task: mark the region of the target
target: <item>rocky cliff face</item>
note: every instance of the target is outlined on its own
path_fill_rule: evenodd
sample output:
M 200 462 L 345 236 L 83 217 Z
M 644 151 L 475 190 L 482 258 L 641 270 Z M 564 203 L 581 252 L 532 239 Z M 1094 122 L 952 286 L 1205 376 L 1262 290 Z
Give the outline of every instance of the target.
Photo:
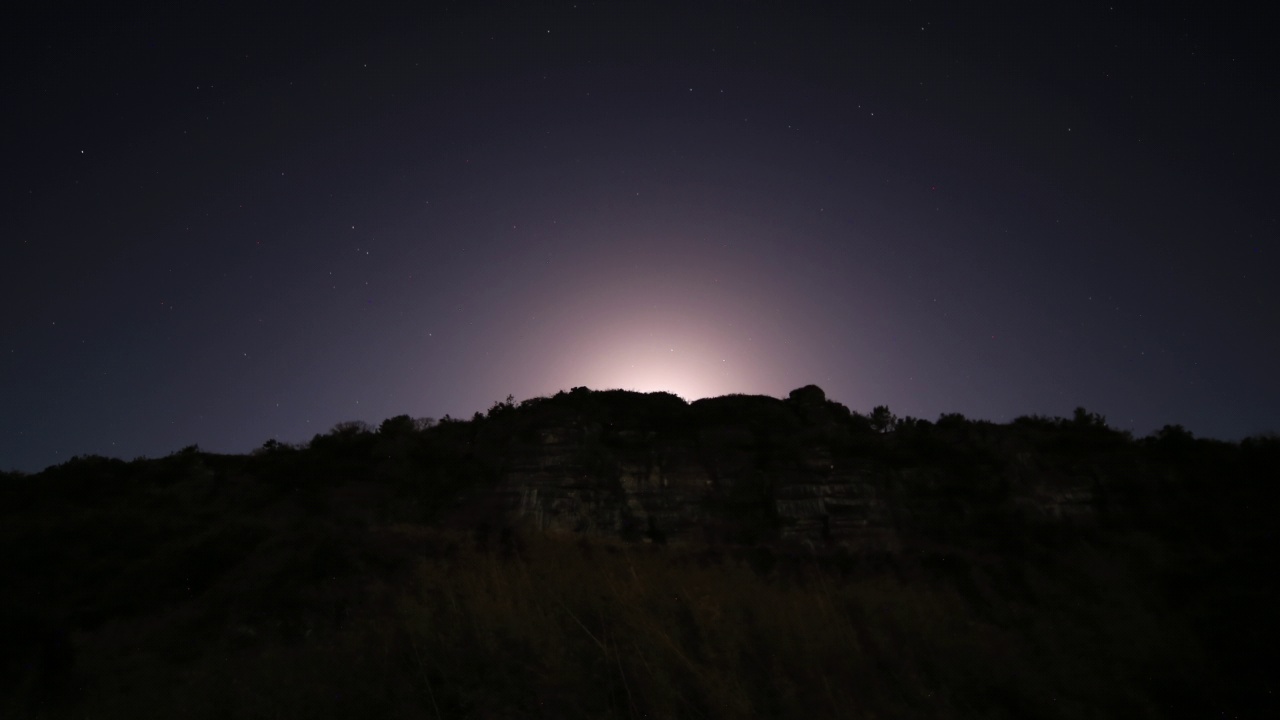
M 557 413 L 553 424 L 538 422 L 510 432 L 519 438 L 506 447 L 500 481 L 489 498 L 510 514 L 546 531 L 618 536 L 651 542 L 785 543 L 894 549 L 904 528 L 929 529 L 995 517 L 1024 521 L 1082 521 L 1094 515 L 1096 474 L 1044 469 L 1026 453 L 1016 453 L 1017 439 L 993 425 L 967 425 L 949 434 L 945 428 L 904 428 L 888 433 L 874 433 L 843 406 L 826 400 L 820 389 L 809 385 L 784 400 L 759 396 L 733 396 L 702 401 L 668 413 L 621 412 L 628 400 L 641 404 L 645 396 L 618 394 L 614 408 L 589 407 Z M 981 430 L 990 437 L 972 437 Z

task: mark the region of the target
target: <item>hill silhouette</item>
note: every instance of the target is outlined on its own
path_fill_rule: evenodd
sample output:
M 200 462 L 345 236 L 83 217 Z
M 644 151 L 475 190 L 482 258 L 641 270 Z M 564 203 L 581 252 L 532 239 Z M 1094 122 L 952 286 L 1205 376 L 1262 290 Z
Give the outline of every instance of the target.
M 299 446 L 270 441 L 247 455 L 214 454 L 192 446 L 155 460 L 79 457 L 41 472 L 0 477 L 0 716 L 6 717 L 910 717 L 1271 716 L 1277 711 L 1268 663 L 1276 638 L 1275 510 L 1280 507 L 1280 438 L 1260 437 L 1232 443 L 1197 438 L 1177 426 L 1137 439 L 1081 408 L 1070 418 L 1022 417 L 1004 425 L 945 414 L 936 421 L 897 417 L 883 406 L 861 415 L 809 385 L 783 398 L 737 395 L 687 402 L 672 394 L 578 389 L 518 402 L 510 397 L 468 420 L 391 417 L 377 426 L 345 422 Z

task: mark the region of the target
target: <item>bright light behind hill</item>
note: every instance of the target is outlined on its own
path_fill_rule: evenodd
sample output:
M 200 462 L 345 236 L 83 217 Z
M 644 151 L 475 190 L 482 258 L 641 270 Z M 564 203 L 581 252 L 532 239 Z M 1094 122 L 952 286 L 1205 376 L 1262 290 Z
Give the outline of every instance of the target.
M 647 392 L 671 392 L 689 400 L 711 397 L 735 392 L 746 383 L 745 368 L 727 356 L 726 348 L 715 346 L 716 342 L 693 332 L 679 332 L 632 334 L 618 332 L 616 337 L 604 337 L 592 343 L 582 368 L 582 376 L 589 387 L 598 388 L 616 388 Z

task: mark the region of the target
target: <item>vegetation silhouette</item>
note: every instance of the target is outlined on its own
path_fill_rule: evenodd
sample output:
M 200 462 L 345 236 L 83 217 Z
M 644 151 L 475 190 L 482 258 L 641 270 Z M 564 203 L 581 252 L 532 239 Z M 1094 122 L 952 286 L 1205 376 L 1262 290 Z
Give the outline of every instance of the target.
M 1276 716 L 1269 661 L 1276 641 L 1275 511 L 1280 507 L 1280 438 L 1269 434 L 1234 443 L 1199 438 L 1177 425 L 1137 439 L 1081 407 L 1069 418 L 1026 416 L 1001 424 L 946 413 L 935 421 L 896 416 L 884 405 L 858 414 L 811 385 L 782 398 L 736 395 L 686 402 L 673 394 L 580 389 L 519 401 L 510 396 L 468 420 L 391 417 L 376 426 L 348 421 L 299 445 L 270 440 L 246 455 L 212 454 L 192 445 L 163 458 L 124 460 L 85 455 L 35 474 L 3 473 L 0 486 L 0 717 L 276 716 L 475 717 L 1167 717 L 1215 714 Z

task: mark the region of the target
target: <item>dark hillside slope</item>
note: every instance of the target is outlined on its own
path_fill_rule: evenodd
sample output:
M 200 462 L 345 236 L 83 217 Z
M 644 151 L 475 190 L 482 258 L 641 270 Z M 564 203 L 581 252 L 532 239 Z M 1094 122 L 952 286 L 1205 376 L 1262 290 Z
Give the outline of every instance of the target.
M 1280 506 L 1280 441 L 1273 437 L 1230 443 L 1197 439 L 1176 426 L 1137 440 L 1081 409 L 1072 419 L 1027 417 L 1002 425 L 946 414 L 936 422 L 852 412 L 809 385 L 784 398 L 730 396 L 687 403 L 671 394 L 577 389 L 546 398 L 501 402 L 469 421 L 390 418 L 376 428 L 348 422 L 300 447 L 271 443 L 246 456 L 208 454 L 193 446 L 158 460 L 82 457 L 36 474 L 0 477 L 0 717 L 1010 717 L 1276 716 L 1270 657 L 1278 639 L 1275 513 Z

